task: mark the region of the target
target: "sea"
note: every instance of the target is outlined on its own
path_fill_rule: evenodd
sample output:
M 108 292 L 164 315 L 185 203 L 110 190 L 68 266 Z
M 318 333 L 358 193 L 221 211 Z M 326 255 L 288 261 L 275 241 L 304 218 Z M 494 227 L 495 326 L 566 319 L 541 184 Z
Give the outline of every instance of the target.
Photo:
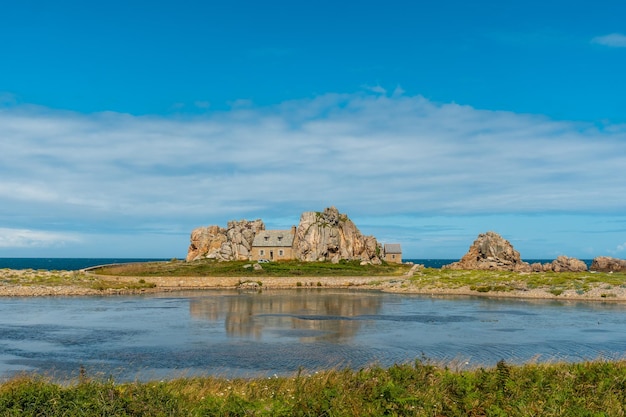
M 130 263 L 160 261 L 168 261 L 174 258 L 10 258 L 0 258 L 0 269 L 23 269 L 46 270 L 78 270 L 95 266 L 122 263 Z M 421 264 L 428 268 L 440 268 L 445 265 L 458 261 L 458 259 L 404 259 L 403 262 L 412 262 L 415 264 Z M 550 259 L 530 259 L 525 261 L 531 264 L 537 262 L 544 264 L 553 261 Z M 593 260 L 584 260 L 589 268 Z

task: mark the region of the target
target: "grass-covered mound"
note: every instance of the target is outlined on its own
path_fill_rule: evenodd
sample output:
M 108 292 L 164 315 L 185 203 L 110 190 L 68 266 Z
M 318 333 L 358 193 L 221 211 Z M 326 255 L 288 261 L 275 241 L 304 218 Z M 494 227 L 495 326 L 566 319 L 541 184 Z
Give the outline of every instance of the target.
M 0 269 L 0 283 L 4 288 L 13 287 L 23 287 L 27 288 L 38 287 L 60 288 L 67 287 L 72 287 L 95 291 L 114 290 L 130 291 L 154 288 L 154 284 L 146 282 L 145 280 L 139 279 L 133 282 L 117 282 L 93 275 L 84 273 L 79 271 L 56 271 L 27 269 L 23 270 Z M 64 295 L 61 291 L 58 295 Z
M 207 259 L 190 262 L 179 261 L 138 263 L 114 265 L 92 270 L 97 274 L 117 276 L 135 276 L 139 277 L 162 276 L 185 276 L 192 277 L 196 276 L 217 277 L 275 277 L 298 276 L 312 277 L 331 276 L 395 276 L 405 274 L 412 266 L 403 264 L 361 265 L 359 261 L 341 261 L 335 264 L 327 262 L 278 261 L 260 264 L 263 268 L 258 270 L 252 267 L 255 262 L 249 261 L 233 261 L 221 262 Z
M 295 376 L 251 379 L 191 378 L 157 382 L 117 384 L 113 381 L 94 381 L 83 376 L 74 384 L 60 385 L 39 377 L 17 377 L 0 385 L 0 416 L 277 416 L 560 416 L 623 416 L 626 412 L 626 361 L 608 362 L 511 365 L 501 362 L 494 368 L 458 371 L 417 361 L 411 365 L 397 365 L 387 369 L 377 367 L 359 370 L 331 370 L 309 375 L 302 372 Z
M 416 272 L 414 276 L 410 278 L 412 284 L 419 287 L 452 289 L 466 286 L 477 292 L 507 292 L 516 290 L 525 291 L 536 289 L 543 289 L 556 296 L 562 294 L 566 291 L 573 291 L 579 295 L 584 294 L 593 288 L 601 288 L 600 295 L 610 299 L 615 292 L 626 288 L 626 273 L 608 273 L 587 271 L 583 272 L 540 272 L 524 273 L 509 271 L 479 270 L 458 270 L 425 268 Z

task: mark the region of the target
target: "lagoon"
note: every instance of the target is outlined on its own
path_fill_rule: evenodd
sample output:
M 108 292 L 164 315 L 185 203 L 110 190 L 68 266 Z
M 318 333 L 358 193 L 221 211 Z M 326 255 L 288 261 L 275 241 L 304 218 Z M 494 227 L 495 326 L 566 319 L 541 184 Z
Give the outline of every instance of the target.
M 590 359 L 617 359 L 626 357 L 626 304 L 606 303 L 498 299 L 474 297 L 433 297 L 352 290 L 300 289 L 254 292 L 219 290 L 168 293 L 139 296 L 6 298 L 0 300 L 0 378 L 6 378 L 23 371 L 50 375 L 59 379 L 76 378 L 82 366 L 88 375 L 125 381 L 161 379 L 197 375 L 213 375 L 225 377 L 287 375 L 302 369 L 308 372 L 335 367 L 360 368 L 375 363 L 387 366 L 420 358 L 462 367 L 489 366 L 502 359 L 515 363 L 534 361 L 580 361 Z

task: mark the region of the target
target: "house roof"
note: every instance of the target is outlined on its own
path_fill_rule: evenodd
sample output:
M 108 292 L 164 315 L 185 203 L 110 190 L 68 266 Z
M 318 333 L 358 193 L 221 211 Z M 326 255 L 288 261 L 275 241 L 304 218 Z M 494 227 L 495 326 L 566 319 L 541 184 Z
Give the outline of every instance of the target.
M 291 230 L 262 230 L 257 233 L 254 238 L 252 245 L 254 247 L 291 247 L 293 243 L 294 236 Z
M 401 246 L 400 244 L 385 244 L 384 247 L 384 252 L 390 254 L 400 254 L 402 253 Z

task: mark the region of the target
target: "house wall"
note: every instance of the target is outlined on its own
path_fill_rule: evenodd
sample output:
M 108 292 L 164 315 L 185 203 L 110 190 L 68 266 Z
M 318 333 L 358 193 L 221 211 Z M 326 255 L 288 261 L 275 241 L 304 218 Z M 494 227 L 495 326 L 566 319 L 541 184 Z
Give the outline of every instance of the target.
M 389 263 L 402 263 L 402 254 L 400 253 L 386 253 L 385 256 L 385 261 Z
M 253 247 L 251 250 L 251 260 L 267 259 L 268 260 L 289 260 L 294 259 L 293 250 L 291 247 L 280 247 L 276 246 L 274 247 Z

